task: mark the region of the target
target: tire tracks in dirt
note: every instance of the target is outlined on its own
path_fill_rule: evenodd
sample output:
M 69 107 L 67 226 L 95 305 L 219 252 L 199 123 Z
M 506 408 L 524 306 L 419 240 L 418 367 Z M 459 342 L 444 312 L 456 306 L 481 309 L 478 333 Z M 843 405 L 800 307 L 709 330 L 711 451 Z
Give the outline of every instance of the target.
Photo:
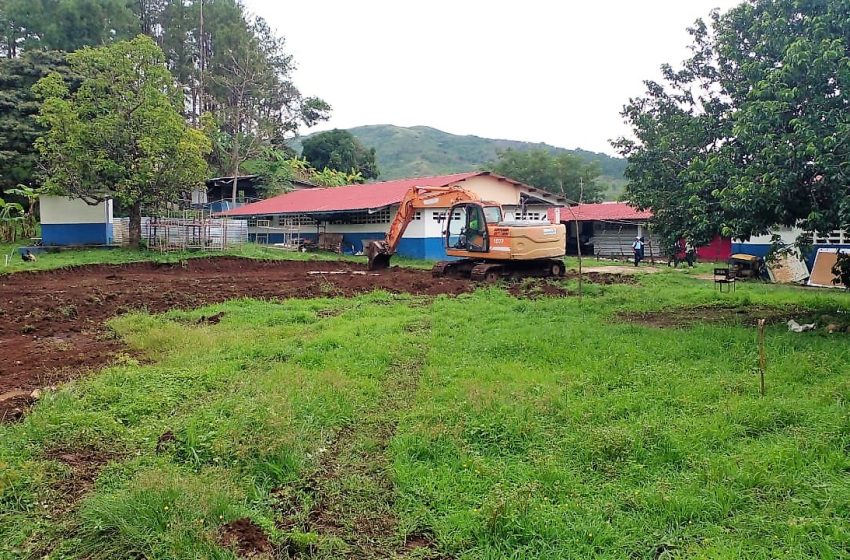
M 438 559 L 449 558 L 438 551 L 430 535 L 421 534 L 401 535 L 394 510 L 395 490 L 391 475 L 392 467 L 388 449 L 402 414 L 412 406 L 428 350 L 425 340 L 430 328 L 430 317 L 420 316 L 404 327 L 409 339 L 399 343 L 414 345 L 416 352 L 392 365 L 384 383 L 385 390 L 377 402 L 353 423 L 340 430 L 327 448 L 316 450 L 322 457 L 313 471 L 294 485 L 278 489 L 276 493 L 282 518 L 279 526 L 291 534 L 282 553 L 291 558 L 338 558 L 365 559 L 401 558 Z

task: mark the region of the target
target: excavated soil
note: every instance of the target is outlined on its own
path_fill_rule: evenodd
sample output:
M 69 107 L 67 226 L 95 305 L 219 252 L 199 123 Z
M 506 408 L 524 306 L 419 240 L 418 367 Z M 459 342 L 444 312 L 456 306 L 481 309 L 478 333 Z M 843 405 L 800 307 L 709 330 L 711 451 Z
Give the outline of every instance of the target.
M 273 546 L 262 529 L 249 518 L 245 517 L 230 522 L 222 526 L 220 530 L 220 540 L 223 545 L 234 550 L 241 558 L 248 558 L 262 556 L 269 557 L 273 551 Z
M 325 261 L 263 261 L 228 257 L 189 259 L 176 264 L 140 263 L 121 265 L 93 265 L 39 272 L 27 272 L 0 276 L 0 421 L 18 418 L 31 401 L 27 394 L 34 389 L 57 384 L 109 363 L 125 348 L 104 325 L 106 319 L 133 310 L 145 310 L 153 313 L 178 308 L 193 308 L 241 297 L 272 299 L 351 296 L 378 289 L 421 295 L 457 294 L 472 290 L 472 284 L 465 280 L 432 277 L 428 271 L 399 268 L 367 273 L 365 266 L 354 263 Z M 214 315 L 199 321 L 208 324 L 216 323 L 221 315 Z M 4 400 L 2 395 L 15 395 Z

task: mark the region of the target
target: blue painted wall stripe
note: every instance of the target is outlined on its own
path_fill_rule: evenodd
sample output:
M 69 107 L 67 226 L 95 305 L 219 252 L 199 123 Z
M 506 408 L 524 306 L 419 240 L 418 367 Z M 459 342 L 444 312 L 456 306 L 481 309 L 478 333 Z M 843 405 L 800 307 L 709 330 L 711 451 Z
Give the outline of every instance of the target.
M 110 244 L 113 239 L 113 229 L 111 223 L 83 223 L 79 224 L 41 224 L 42 239 L 43 245 L 54 246 L 101 245 Z
M 431 237 L 427 238 L 401 238 L 397 250 L 397 254 L 412 258 L 432 260 L 444 260 L 453 258 L 447 256 L 443 245 L 444 241 L 443 237 Z M 383 239 L 387 236 L 385 232 L 362 232 L 358 233 L 343 233 L 343 252 L 350 254 L 363 252 L 363 242 L 372 240 Z M 285 235 L 278 233 L 268 234 L 268 244 L 282 243 Z M 302 234 L 301 238 L 316 241 L 317 234 Z M 256 234 L 249 234 L 249 240 L 254 241 L 256 238 Z
M 762 257 L 766 257 L 770 250 L 771 244 L 747 243 L 732 243 L 732 253 L 742 253 Z M 834 245 L 818 244 L 812 246 L 811 252 L 806 255 L 804 260 L 809 270 L 812 270 L 818 249 L 850 249 L 850 245 Z

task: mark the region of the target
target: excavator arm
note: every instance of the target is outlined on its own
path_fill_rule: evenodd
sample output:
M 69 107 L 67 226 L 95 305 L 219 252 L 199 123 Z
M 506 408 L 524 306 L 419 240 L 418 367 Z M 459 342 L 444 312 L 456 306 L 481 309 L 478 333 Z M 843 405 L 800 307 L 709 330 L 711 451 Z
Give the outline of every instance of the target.
M 448 187 L 414 187 L 409 190 L 402 199 L 397 213 L 384 240 L 378 240 L 372 241 L 365 246 L 364 251 L 367 256 L 369 270 L 386 269 L 389 265 L 390 259 L 396 251 L 399 242 L 418 209 L 431 207 L 440 208 L 449 208 L 458 202 L 469 201 L 479 201 L 480 199 L 475 193 L 456 186 Z

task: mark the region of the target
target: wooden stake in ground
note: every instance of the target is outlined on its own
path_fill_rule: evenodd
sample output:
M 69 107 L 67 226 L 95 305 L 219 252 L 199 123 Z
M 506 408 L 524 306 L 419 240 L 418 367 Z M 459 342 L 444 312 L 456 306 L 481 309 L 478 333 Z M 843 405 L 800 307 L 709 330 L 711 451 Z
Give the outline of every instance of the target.
M 579 223 L 574 212 L 573 212 L 572 207 L 568 204 L 567 208 L 571 215 L 576 228 L 576 242 L 578 261 L 578 292 L 579 300 L 583 300 L 583 284 L 582 261 L 582 256 L 580 244 L 580 236 Z M 580 192 L 578 204 L 582 204 L 583 200 L 583 178 L 580 178 Z M 560 184 L 562 195 L 567 199 L 562 180 Z
M 759 356 L 760 384 L 760 395 L 765 397 L 765 377 L 766 363 L 765 340 L 765 319 L 759 319 L 758 324 L 758 334 Z

